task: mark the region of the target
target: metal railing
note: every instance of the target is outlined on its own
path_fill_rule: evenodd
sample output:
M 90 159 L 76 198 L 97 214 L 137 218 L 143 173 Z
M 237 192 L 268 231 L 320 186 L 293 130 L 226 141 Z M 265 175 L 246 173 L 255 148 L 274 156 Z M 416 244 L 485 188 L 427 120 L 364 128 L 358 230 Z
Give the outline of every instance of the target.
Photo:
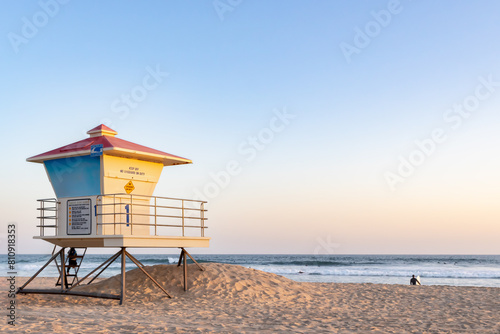
M 39 212 L 39 216 L 36 218 L 39 219 L 40 224 L 36 226 L 40 228 L 40 236 L 45 236 L 45 228 L 53 229 L 53 235 L 57 235 L 58 219 L 58 209 L 57 207 L 59 203 L 57 199 L 53 198 L 43 199 L 36 200 L 40 203 L 37 209 Z M 49 220 L 51 223 L 47 225 L 46 220 Z
M 187 236 L 199 236 L 204 237 L 206 228 L 205 205 L 208 202 L 196 200 L 165 197 L 138 195 L 119 193 L 121 194 L 110 194 L 97 196 L 97 202 L 95 211 L 96 219 L 96 235 L 118 235 L 125 234 L 136 235 Z M 196 230 L 199 230 L 199 235 L 196 235 Z

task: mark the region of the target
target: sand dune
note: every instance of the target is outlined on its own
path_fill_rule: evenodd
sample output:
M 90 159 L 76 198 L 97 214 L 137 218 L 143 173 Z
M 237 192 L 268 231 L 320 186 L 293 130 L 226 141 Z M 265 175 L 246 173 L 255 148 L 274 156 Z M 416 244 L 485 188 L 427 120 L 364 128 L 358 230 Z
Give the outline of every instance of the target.
M 70 296 L 48 295 L 17 295 L 17 325 L 14 329 L 4 321 L 0 326 L 1 331 L 42 333 L 46 332 L 75 333 L 91 332 L 96 333 L 147 333 L 156 332 L 203 333 L 208 332 L 243 333 L 349 333 L 364 332 L 397 333 L 411 332 L 420 333 L 500 333 L 500 289 L 464 287 L 318 283 L 299 283 L 280 276 L 234 265 L 211 263 L 204 265 L 206 271 L 199 271 L 195 265 L 189 265 L 189 290 L 185 293 L 182 286 L 182 268 L 172 265 L 159 265 L 145 268 L 174 297 L 170 299 L 137 269 L 131 270 L 126 274 L 127 298 L 125 305 L 119 306 L 118 301 Z M 74 288 L 87 292 L 120 293 L 120 275 L 90 285 Z M 42 278 L 34 281 L 30 287 L 49 287 L 55 283 L 55 278 Z M 7 305 L 7 293 L 2 293 L 1 299 L 2 305 Z M 7 291 L 7 285 L 4 281 L 1 286 L 3 291 Z
M 252 298 L 274 298 L 278 299 L 289 298 L 297 298 L 297 291 L 301 290 L 301 283 L 276 275 L 235 265 L 211 263 L 202 265 L 207 271 L 201 272 L 196 265 L 188 265 L 188 292 L 183 291 L 182 278 L 183 280 L 182 268 L 174 265 L 159 265 L 146 267 L 146 271 L 152 276 L 175 298 L 208 298 L 216 296 L 220 297 L 245 299 Z M 162 291 L 137 268 L 126 273 L 126 284 L 128 297 L 127 301 L 134 302 L 138 300 L 143 302 L 145 297 L 151 301 L 165 296 Z M 95 284 L 74 288 L 79 291 L 96 292 L 102 292 L 106 291 L 118 294 L 121 287 L 120 275 L 119 275 Z M 311 298 L 306 294 L 299 294 L 304 298 Z

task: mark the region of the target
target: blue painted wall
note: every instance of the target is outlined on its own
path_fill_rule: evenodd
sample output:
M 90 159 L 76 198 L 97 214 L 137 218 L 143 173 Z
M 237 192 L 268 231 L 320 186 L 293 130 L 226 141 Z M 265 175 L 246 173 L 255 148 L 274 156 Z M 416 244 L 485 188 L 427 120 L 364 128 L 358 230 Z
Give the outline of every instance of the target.
M 57 159 L 45 161 L 44 163 L 57 198 L 99 195 L 101 187 L 100 180 L 100 157 L 79 156 L 76 157 Z

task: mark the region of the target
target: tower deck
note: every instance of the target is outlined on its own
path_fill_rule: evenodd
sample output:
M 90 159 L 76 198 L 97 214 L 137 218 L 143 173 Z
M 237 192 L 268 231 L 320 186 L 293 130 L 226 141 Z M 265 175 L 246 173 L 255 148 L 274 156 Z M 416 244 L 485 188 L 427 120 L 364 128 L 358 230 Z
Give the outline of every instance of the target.
M 149 248 L 187 248 L 196 247 L 205 248 L 209 247 L 209 237 L 156 236 L 107 235 L 105 236 L 88 236 L 70 237 L 66 236 L 62 237 L 56 236 L 35 236 L 34 239 L 40 239 L 61 247 L 106 247 Z

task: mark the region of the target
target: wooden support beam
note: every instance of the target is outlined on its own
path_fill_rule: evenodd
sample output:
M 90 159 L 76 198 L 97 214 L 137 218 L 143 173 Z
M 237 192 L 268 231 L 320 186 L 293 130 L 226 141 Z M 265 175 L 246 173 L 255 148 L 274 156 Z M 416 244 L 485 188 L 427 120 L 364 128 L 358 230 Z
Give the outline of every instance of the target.
M 65 295 L 69 295 L 80 296 L 97 298 L 112 299 L 118 300 L 121 297 L 118 295 L 107 294 L 99 293 L 94 293 L 78 291 L 73 291 L 69 292 L 66 292 Z
M 184 257 L 187 254 L 192 261 L 196 264 L 201 271 L 202 271 L 206 270 L 191 256 L 184 248 L 182 248 L 185 254 Z
M 60 252 L 61 268 L 60 277 L 61 287 L 61 291 L 64 291 L 65 284 L 67 290 L 67 281 L 65 267 L 65 248 L 63 247 Z
M 92 283 L 92 281 L 96 279 L 102 272 L 120 256 L 121 252 L 121 250 L 120 250 L 96 268 L 93 270 L 83 278 L 76 283 L 78 284 L 76 284 L 69 289 L 68 291 L 72 289 L 82 283 L 83 281 L 89 277 L 96 271 L 107 263 L 107 264 L 104 269 L 99 272 L 100 273 L 93 278 L 92 279 L 88 284 Z
M 136 260 L 134 262 L 137 266 L 137 263 L 141 265 L 139 266 L 142 266 L 142 268 L 145 268 L 145 265 L 143 264 L 136 258 L 127 251 L 127 253 L 126 251 L 128 257 L 132 260 Z
M 25 294 L 57 294 L 62 295 L 81 296 L 97 298 L 114 299 L 120 299 L 119 295 L 106 294 L 100 293 L 94 293 L 79 291 L 66 291 L 62 292 L 58 289 L 25 289 L 21 291 L 18 293 Z
M 183 250 L 185 249 L 181 248 L 181 251 L 178 263 L 177 267 L 178 266 L 182 265 L 181 264 L 184 253 Z
M 184 280 L 184 291 L 187 291 L 187 263 L 186 252 L 182 247 L 183 258 L 183 262 Z
M 152 280 L 155 285 L 159 288 L 170 298 L 172 298 L 171 297 L 165 289 L 148 273 L 141 267 L 142 263 L 138 262 L 131 254 L 125 251 L 125 253 L 129 258 L 130 260 L 134 262 L 139 269 L 151 280 Z
M 109 263 L 95 276 L 87 283 L 87 285 L 92 283 L 93 281 L 99 277 L 101 273 L 105 271 L 120 255 L 120 252 L 117 252 L 112 258 L 108 259 Z M 98 269 L 97 267 L 96 270 Z
M 126 294 L 125 290 L 126 288 L 125 276 L 126 268 L 126 258 L 125 249 L 123 246 L 121 249 L 121 289 L 120 300 L 120 304 L 121 306 L 124 302 L 124 301 Z
M 181 266 L 181 262 L 183 263 L 183 267 L 184 287 L 184 291 L 187 291 L 188 287 L 187 282 L 187 255 L 194 262 L 201 271 L 202 271 L 206 270 L 187 252 L 183 247 L 180 247 L 181 251 L 178 264 L 177 266 Z
M 60 250 L 60 251 L 53 255 L 42 268 L 37 271 L 24 285 L 19 288 L 17 293 L 19 293 L 31 282 L 48 266 L 51 262 L 59 256 L 60 256 L 60 252 L 63 250 Z

